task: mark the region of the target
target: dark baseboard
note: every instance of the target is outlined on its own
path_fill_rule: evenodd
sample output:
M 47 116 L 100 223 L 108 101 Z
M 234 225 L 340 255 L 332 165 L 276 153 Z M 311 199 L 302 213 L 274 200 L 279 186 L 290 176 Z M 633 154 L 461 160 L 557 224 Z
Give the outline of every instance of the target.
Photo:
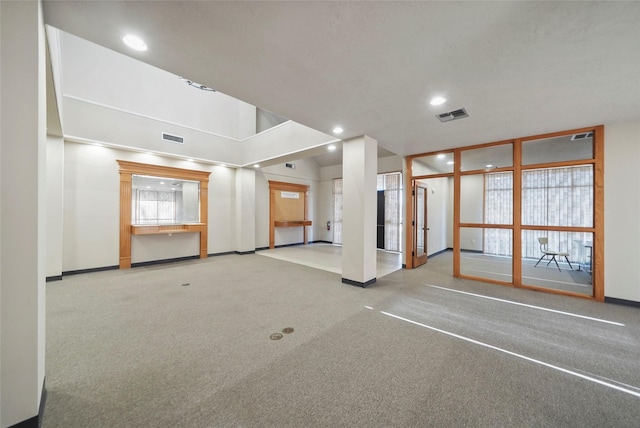
M 462 249 L 460 250 L 461 252 L 470 253 L 483 254 L 483 251 L 481 250 L 476 250 Z
M 63 276 L 61 275 L 57 275 L 59 276 L 52 276 L 46 277 L 46 282 L 48 282 L 59 281 L 63 279 Z
M 364 282 L 365 283 L 351 280 L 344 278 L 342 278 L 342 283 L 346 284 L 360 287 L 365 288 L 372 284 L 376 282 L 377 278 L 374 278 L 368 281 Z
M 318 243 L 334 244 L 332 243 L 334 242 L 323 240 L 317 240 L 313 241 L 310 241 L 309 244 Z
M 300 246 L 304 245 L 304 242 L 300 242 L 298 243 L 286 244 L 276 245 L 275 248 L 282 248 L 287 247 Z
M 116 265 L 112 266 L 108 266 L 96 268 L 84 269 L 70 271 L 66 271 L 62 272 L 62 276 L 74 275 L 79 274 L 89 273 L 102 271 L 113 270 L 117 270 L 119 269 L 119 265 Z
M 47 397 L 46 382 L 46 377 L 44 382 L 43 380 L 43 385 L 38 415 L 13 425 L 8 428 L 41 428 L 44 415 Z
M 446 248 L 428 255 L 427 257 L 433 257 L 446 252 L 450 251 L 450 249 L 448 248 Z
M 235 251 L 234 253 L 238 255 L 246 255 L 255 254 L 255 250 L 251 251 Z
M 268 250 L 271 248 L 267 247 L 258 247 L 254 250 L 257 251 L 261 251 Z
M 153 265 L 169 263 L 184 261 L 188 260 L 199 259 L 199 255 L 192 255 L 194 256 L 189 256 L 174 258 L 158 260 L 143 262 L 132 263 L 131 266 L 132 268 L 137 267 L 149 266 Z
M 604 302 L 607 303 L 611 303 L 616 304 L 633 307 L 640 308 L 640 302 L 623 299 L 609 297 L 605 297 Z
M 209 257 L 215 257 L 217 256 L 232 255 L 237 253 L 234 251 L 226 251 L 228 252 L 215 253 L 211 253 L 206 256 Z
M 404 262 L 401 267 L 403 268 L 401 269 L 406 269 L 406 265 Z

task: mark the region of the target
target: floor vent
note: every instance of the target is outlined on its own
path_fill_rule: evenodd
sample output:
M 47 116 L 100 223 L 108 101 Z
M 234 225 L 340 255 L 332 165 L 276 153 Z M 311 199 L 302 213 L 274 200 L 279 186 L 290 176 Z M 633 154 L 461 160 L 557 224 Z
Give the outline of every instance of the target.
M 467 111 L 463 108 L 452 111 L 436 115 L 437 118 L 442 122 L 447 122 L 455 120 L 464 118 L 469 117 Z
M 168 141 L 179 144 L 184 144 L 184 139 L 183 137 L 170 134 L 163 132 L 162 135 L 162 139 L 166 141 Z
M 577 140 L 579 140 L 588 139 L 593 137 L 593 132 L 586 132 L 588 133 L 574 134 L 571 138 L 572 141 Z

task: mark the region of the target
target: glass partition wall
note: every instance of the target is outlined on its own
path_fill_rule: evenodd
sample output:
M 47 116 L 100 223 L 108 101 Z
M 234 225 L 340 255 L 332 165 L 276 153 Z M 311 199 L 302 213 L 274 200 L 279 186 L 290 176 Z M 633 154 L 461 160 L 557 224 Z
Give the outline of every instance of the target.
M 444 153 L 431 153 L 407 157 L 407 168 L 414 184 L 437 178 L 450 180 L 449 204 L 451 227 L 446 231 L 452 252 L 453 276 L 604 301 L 603 230 L 603 126 L 544 135 L 520 138 L 509 141 L 455 149 Z M 416 202 L 416 195 L 409 195 L 414 199 L 407 202 L 407 224 L 415 227 L 415 219 L 409 217 Z M 407 268 L 419 266 L 419 261 L 407 258 Z M 407 255 L 416 246 L 407 242 Z M 415 236 L 415 231 L 407 231 L 407 240 Z M 420 242 L 423 248 L 429 244 Z

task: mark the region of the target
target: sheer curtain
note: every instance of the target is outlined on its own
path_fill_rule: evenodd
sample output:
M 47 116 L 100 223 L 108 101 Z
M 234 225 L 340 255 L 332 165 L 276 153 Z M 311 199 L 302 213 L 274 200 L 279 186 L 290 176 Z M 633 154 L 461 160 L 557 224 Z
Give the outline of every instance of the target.
M 522 224 L 529 226 L 554 226 L 593 227 L 593 166 L 584 166 L 528 170 L 522 171 Z M 513 179 L 512 172 L 505 173 L 485 174 L 485 223 L 496 224 L 512 224 L 513 206 Z M 590 240 L 591 233 L 533 231 L 528 230 L 523 232 L 523 258 L 538 258 L 540 253 L 538 237 L 548 236 L 549 240 L 549 247 L 580 254 L 580 247 L 575 241 Z M 485 231 L 485 253 L 501 255 L 511 255 L 511 235 L 509 230 L 491 229 Z
M 377 178 L 377 186 L 378 190 L 384 190 L 385 194 L 385 249 L 391 251 L 401 251 L 402 245 L 402 221 L 403 217 L 402 194 L 402 173 L 379 174 Z M 338 244 L 342 244 L 342 238 L 343 188 L 343 183 L 342 179 L 333 179 L 333 186 L 334 213 L 333 228 L 333 243 Z
M 333 244 L 342 244 L 342 229 L 343 221 L 342 223 L 343 201 L 343 179 L 333 179 L 333 192 L 334 208 L 333 231 Z
M 385 206 L 385 250 L 394 251 L 401 251 L 402 245 L 402 173 L 383 174 L 384 184 Z
M 484 222 L 491 224 L 513 224 L 513 172 L 504 172 L 498 173 L 485 174 L 485 199 Z M 489 254 L 509 256 L 512 256 L 513 239 L 511 230 L 505 229 L 492 229 L 484 228 L 484 252 Z
M 175 192 L 158 191 L 148 190 L 137 190 L 137 204 L 133 204 L 135 210 L 134 214 L 134 224 L 140 224 L 174 223 L 176 218 L 176 209 Z

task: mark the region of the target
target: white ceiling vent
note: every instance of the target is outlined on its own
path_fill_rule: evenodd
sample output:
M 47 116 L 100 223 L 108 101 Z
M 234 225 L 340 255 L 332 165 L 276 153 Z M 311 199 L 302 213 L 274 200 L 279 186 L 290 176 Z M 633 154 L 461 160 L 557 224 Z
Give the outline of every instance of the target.
M 442 122 L 447 122 L 468 117 L 469 117 L 468 113 L 467 113 L 466 109 L 463 108 L 452 111 L 436 115 L 437 118 Z
M 588 139 L 593 137 L 593 132 L 586 132 L 588 133 L 574 134 L 571 138 L 572 141 L 577 140 Z
M 184 139 L 183 137 L 170 134 L 163 132 L 162 135 L 162 139 L 166 141 L 168 141 L 179 144 L 184 144 Z

